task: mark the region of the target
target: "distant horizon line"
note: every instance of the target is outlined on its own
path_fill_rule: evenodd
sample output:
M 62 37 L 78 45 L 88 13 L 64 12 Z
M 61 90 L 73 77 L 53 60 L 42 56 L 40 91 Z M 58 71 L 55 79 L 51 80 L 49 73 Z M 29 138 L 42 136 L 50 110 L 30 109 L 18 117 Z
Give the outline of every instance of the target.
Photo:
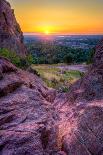
M 98 33 L 97 34 L 95 33 L 89 33 L 85 34 L 87 33 L 83 34 L 84 33 L 80 34 L 82 33 L 77 33 L 73 34 L 75 33 L 69 34 L 71 33 L 66 34 L 60 33 L 50 33 L 52 34 L 48 34 L 48 36 L 57 36 L 55 35 L 62 36 L 66 36 L 71 35 L 69 36 L 73 35 L 71 36 L 76 35 L 82 35 L 80 36 L 85 35 L 91 35 L 89 36 L 94 35 L 94 36 L 98 35 L 102 36 L 103 34 L 102 32 L 102 34 Z M 44 35 L 45 37 L 46 34 L 45 33 L 41 33 L 29 32 L 23 32 L 23 35 L 39 35 L 37 36 Z

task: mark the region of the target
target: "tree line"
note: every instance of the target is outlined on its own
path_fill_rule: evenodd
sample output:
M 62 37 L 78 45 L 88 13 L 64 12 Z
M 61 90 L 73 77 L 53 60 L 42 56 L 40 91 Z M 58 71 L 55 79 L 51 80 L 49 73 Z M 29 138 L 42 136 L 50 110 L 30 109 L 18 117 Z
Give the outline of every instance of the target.
M 82 49 L 76 49 L 65 46 L 57 45 L 55 43 L 51 42 L 42 42 L 38 41 L 40 42 L 31 43 L 27 44 L 27 47 L 30 54 L 32 55 L 34 65 L 35 64 L 48 64 L 65 63 L 71 64 L 78 63 L 82 63 L 87 62 L 85 63 L 90 63 L 92 62 L 92 58 L 94 54 L 94 49 L 90 49 L 86 50 Z

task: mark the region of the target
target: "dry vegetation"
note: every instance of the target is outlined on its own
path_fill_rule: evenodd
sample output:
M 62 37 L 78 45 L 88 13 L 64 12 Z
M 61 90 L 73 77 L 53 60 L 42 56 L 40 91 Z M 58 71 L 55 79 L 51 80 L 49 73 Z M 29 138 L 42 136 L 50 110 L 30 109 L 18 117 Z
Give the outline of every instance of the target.
M 59 65 L 32 65 L 32 68 L 36 70 L 40 75 L 40 76 L 47 85 L 49 87 L 57 89 L 59 91 L 60 91 L 64 92 L 69 91 L 69 86 L 79 79 L 83 76 L 83 72 L 81 72 L 77 70 L 69 70 L 61 69 L 60 70 Z

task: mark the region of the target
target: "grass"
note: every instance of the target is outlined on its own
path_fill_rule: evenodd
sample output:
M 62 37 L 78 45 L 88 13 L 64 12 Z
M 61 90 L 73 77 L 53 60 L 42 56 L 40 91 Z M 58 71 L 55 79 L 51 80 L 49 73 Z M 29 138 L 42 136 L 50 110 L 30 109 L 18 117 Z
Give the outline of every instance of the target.
M 40 75 L 40 76 L 47 85 L 49 87 L 57 89 L 59 91 L 65 92 L 69 91 L 69 89 L 70 85 L 77 81 L 79 79 L 83 76 L 83 73 L 79 71 L 75 70 L 64 70 L 57 67 L 59 66 L 55 65 L 32 65 L 32 69 L 35 69 Z

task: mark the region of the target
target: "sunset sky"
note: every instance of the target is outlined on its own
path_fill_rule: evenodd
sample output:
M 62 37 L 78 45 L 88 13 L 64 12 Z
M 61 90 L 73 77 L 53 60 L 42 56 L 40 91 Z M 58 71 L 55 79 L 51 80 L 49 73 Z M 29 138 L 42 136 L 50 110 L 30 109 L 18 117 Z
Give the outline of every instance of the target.
M 24 33 L 25 32 L 29 32 L 51 34 L 99 34 L 103 34 L 103 0 L 8 0 L 11 4 L 13 6 L 11 7 L 15 9 L 15 14 L 18 21 Z

